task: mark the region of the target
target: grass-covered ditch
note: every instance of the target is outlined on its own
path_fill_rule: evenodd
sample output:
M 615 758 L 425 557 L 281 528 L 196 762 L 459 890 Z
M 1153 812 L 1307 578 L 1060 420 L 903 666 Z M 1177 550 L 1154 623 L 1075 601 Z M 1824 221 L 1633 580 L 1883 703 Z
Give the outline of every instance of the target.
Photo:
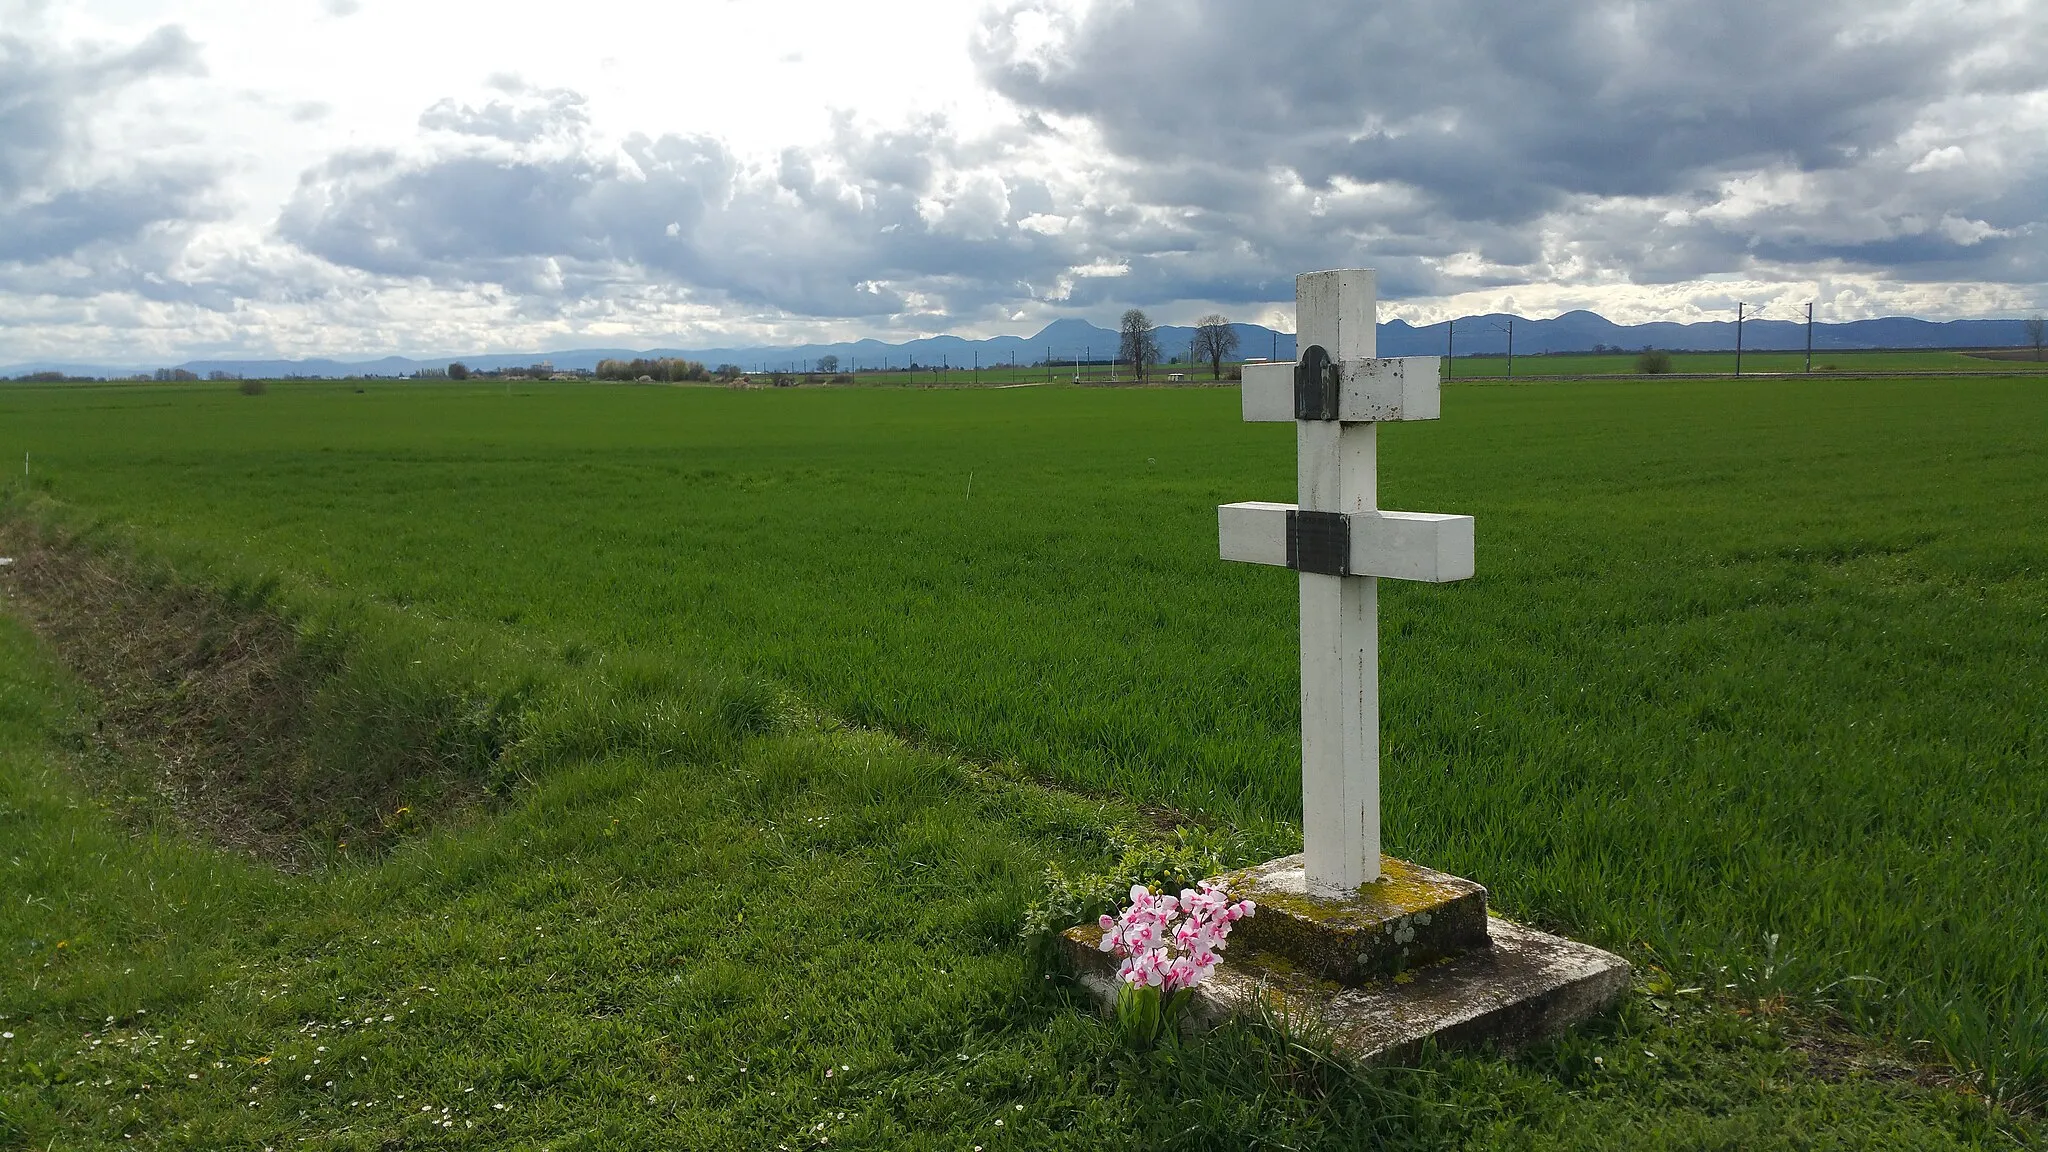
M 0 521 L 0 552 L 9 553 L 5 589 L 16 616 L 40 633 L 91 696 L 93 721 L 81 747 L 105 794 L 117 797 L 139 822 L 166 814 L 221 844 L 294 871 L 371 856 L 440 818 L 494 805 L 547 766 L 571 758 L 640 752 L 702 760 L 770 727 L 779 706 L 775 688 L 758 678 L 624 655 L 537 652 L 498 632 L 414 616 L 361 598 L 336 596 L 276 573 L 211 570 L 193 555 L 150 551 L 106 524 L 71 525 L 54 505 L 15 501 Z
M 1171 1146 L 1795 1144 L 1802 1134 L 1930 1146 L 2024 1133 L 1978 1098 L 2039 1085 L 2041 932 L 2036 812 L 2041 530 L 2009 514 L 2042 491 L 2039 391 L 1991 380 L 1917 411 L 1928 384 L 1469 389 L 1450 396 L 1444 425 L 1386 438 L 1387 504 L 1481 514 L 1482 578 L 1466 588 L 1391 590 L 1386 611 L 1390 827 L 1401 851 L 1488 883 L 1505 909 L 1630 953 L 1647 979 L 1619 1016 L 1556 1048 L 1509 1061 L 1461 1057 L 1362 1075 L 1317 1058 L 1314 1041 L 1245 1028 L 1183 1053 L 1123 1054 L 1018 935 L 1049 864 L 1078 875 L 1197 859 L 1238 864 L 1288 846 L 1292 604 L 1282 581 L 1213 560 L 1213 503 L 1284 490 L 1288 446 L 1235 422 L 1227 392 L 779 395 L 648 389 L 354 389 L 8 391 L 0 425 L 34 443 L 38 470 L 9 503 L 10 582 L 44 581 L 6 642 L 5 934 L 0 1139 L 214 1147 L 306 1137 L 338 1147 L 468 1141 L 480 1146 L 1034 1146 L 1150 1140 Z M 66 602 L 121 607 L 83 625 Z

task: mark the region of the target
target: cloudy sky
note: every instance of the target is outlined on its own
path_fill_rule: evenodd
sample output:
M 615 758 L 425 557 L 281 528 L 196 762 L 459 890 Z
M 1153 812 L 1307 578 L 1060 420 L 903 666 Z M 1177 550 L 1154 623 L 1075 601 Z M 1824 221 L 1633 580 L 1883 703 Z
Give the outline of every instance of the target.
M 1172 323 L 1213 310 L 1268 323 L 1290 314 L 1294 273 L 1327 266 L 1377 266 L 1389 313 L 1420 322 L 1496 308 L 1538 317 L 1586 306 L 1621 321 L 1718 318 L 1740 298 L 1789 317 L 1810 298 L 1822 319 L 2017 315 L 2048 306 L 2048 12 L 2038 0 L 1378 0 L 902 0 L 862 5 L 774 0 L 0 0 L 0 363 L 47 358 L 133 362 L 225 355 L 420 354 L 1030 332 L 1063 315 L 1108 322 L 1133 303 Z

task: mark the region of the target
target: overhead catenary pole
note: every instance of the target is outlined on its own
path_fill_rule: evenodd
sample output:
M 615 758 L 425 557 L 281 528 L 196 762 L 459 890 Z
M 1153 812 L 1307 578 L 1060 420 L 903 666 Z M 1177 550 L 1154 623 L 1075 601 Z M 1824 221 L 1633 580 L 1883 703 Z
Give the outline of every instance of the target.
M 1806 306 L 1806 341 L 1805 372 L 1810 375 L 1812 371 L 1813 323 L 1813 303 L 1809 302 Z
M 1742 329 L 1746 304 L 1738 301 L 1738 316 L 1736 324 L 1735 366 L 1734 375 L 1739 378 L 1742 373 L 1742 354 L 1743 348 Z
M 1447 320 L 1447 337 L 1444 370 L 1443 374 L 1447 379 L 1451 374 L 1451 370 L 1454 354 L 1454 341 L 1455 319 Z

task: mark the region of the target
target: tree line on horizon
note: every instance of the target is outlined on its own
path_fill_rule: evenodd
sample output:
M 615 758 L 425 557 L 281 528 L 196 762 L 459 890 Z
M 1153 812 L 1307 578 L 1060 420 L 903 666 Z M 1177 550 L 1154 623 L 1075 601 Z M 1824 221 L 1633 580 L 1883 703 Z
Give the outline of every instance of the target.
M 653 359 L 637 358 L 631 360 L 603 359 L 596 365 L 595 374 L 598 379 L 626 381 L 637 381 L 644 378 L 655 382 L 702 382 L 711 380 L 712 374 L 703 363 L 687 359 L 662 357 Z
M 563 375 L 634 382 L 642 378 L 663 382 L 733 381 L 749 373 L 741 366 L 727 363 L 710 370 L 701 362 L 680 358 L 602 359 L 594 370 L 571 370 Z M 1137 378 L 1146 380 L 1152 367 L 1163 362 L 1156 327 L 1142 309 L 1132 308 L 1122 314 L 1116 363 L 1131 365 Z M 1213 379 L 1222 379 L 1223 365 L 1239 351 L 1240 339 L 1227 317 L 1213 312 L 1197 321 L 1190 360 L 1209 362 Z M 197 382 L 203 377 L 184 368 L 164 368 L 122 376 L 85 376 L 56 371 L 34 371 L 0 379 L 16 383 L 87 383 L 109 381 Z M 476 377 L 546 378 L 557 371 L 547 364 L 481 370 L 456 360 L 443 369 L 423 369 L 415 373 L 417 379 L 443 378 L 460 381 Z M 2025 342 L 2021 348 L 2031 347 L 2035 360 L 2043 360 L 2048 341 L 2048 319 L 2039 313 L 2024 319 Z M 1639 355 L 1638 370 L 1648 373 L 1670 372 L 1669 352 L 1645 346 Z M 814 361 L 814 371 L 835 376 L 841 368 L 839 357 L 827 354 Z M 240 374 L 214 369 L 203 378 L 212 381 L 240 380 Z M 1595 345 L 1594 353 L 1627 353 L 1626 348 Z M 907 366 L 911 372 L 932 367 L 913 360 Z M 281 379 L 327 379 L 331 377 L 284 375 Z M 353 375 L 331 378 L 358 379 Z
M 1162 353 L 1156 334 L 1157 327 L 1142 309 L 1131 308 L 1120 319 L 1119 361 L 1131 364 L 1137 379 L 1145 380 L 1151 366 L 1160 362 Z M 1212 379 L 1221 380 L 1223 362 L 1235 356 L 1241 340 L 1228 318 L 1216 312 L 1198 319 L 1191 349 L 1191 361 L 1206 361 L 1212 366 Z

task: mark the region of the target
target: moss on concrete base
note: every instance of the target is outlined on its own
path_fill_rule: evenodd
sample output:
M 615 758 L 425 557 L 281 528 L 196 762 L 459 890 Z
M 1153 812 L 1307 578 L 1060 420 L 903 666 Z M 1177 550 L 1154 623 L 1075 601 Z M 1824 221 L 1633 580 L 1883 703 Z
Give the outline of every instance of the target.
M 1231 944 L 1241 950 L 1256 950 L 1317 979 L 1356 986 L 1487 946 L 1486 890 L 1478 884 L 1390 857 L 1382 857 L 1382 877 L 1343 897 L 1327 898 L 1307 892 L 1301 855 L 1294 855 L 1221 876 L 1218 881 L 1236 899 L 1253 899 L 1259 912 L 1236 925 Z

